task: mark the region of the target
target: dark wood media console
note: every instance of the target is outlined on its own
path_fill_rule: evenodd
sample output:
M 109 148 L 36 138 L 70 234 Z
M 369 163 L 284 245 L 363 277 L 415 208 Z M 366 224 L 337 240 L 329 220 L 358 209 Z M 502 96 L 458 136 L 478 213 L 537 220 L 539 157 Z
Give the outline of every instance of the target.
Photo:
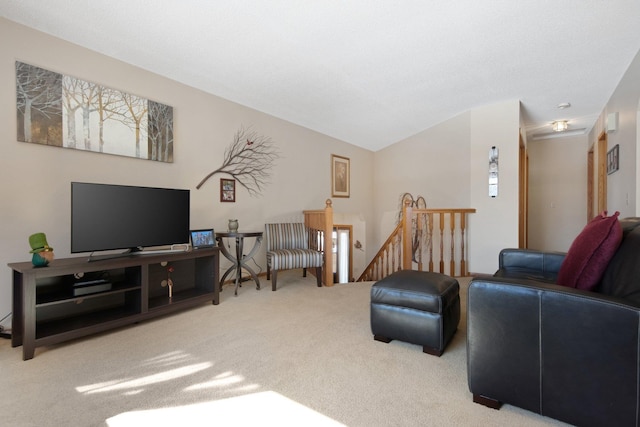
M 87 258 L 76 258 L 56 259 L 46 267 L 34 267 L 31 262 L 12 263 L 8 264 L 13 271 L 13 294 L 12 347 L 23 346 L 23 360 L 34 358 L 36 347 L 50 345 L 119 327 L 212 301 L 215 305 L 219 304 L 219 248 L 209 248 L 176 253 L 134 255 L 87 262 Z M 171 298 L 167 284 L 170 275 L 173 284 Z

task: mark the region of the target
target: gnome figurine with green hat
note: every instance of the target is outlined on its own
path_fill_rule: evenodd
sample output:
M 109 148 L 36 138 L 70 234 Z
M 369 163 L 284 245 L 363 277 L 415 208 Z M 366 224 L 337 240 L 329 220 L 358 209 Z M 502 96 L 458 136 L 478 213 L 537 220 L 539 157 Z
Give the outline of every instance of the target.
M 54 259 L 54 255 L 53 248 L 49 246 L 46 239 L 46 235 L 43 233 L 34 233 L 29 238 L 29 242 L 32 250 L 29 252 L 33 254 L 32 258 L 32 262 L 34 266 L 39 267 L 43 267 L 48 265 Z

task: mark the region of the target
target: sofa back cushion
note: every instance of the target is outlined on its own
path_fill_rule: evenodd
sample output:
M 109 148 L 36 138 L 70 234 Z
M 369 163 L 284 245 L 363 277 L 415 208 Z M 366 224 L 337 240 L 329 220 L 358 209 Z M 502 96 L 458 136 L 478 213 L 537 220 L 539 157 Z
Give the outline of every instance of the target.
M 596 290 L 601 293 L 612 296 L 620 297 L 640 304 L 640 218 L 628 218 L 620 221 L 623 232 L 623 239 L 618 249 L 608 265 L 605 271 L 600 284 Z
M 622 229 L 618 220 L 619 212 L 611 216 L 607 216 L 605 211 L 590 221 L 572 243 L 558 273 L 558 284 L 579 289 L 592 290 L 599 284 L 601 278 L 611 259 L 614 255 L 622 239 Z

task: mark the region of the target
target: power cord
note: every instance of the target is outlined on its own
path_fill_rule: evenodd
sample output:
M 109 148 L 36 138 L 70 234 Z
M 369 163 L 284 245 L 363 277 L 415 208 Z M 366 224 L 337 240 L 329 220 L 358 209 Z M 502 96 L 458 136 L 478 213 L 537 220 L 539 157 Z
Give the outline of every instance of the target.
M 258 272 L 255 274 L 259 276 L 262 271 L 262 267 L 256 262 L 255 258 L 251 258 L 250 261 L 252 261 L 257 268 L 258 268 Z M 251 280 L 251 276 L 241 276 L 240 281 L 242 282 Z M 243 256 L 243 260 L 247 258 L 247 257 L 244 253 Z
M 253 258 L 249 261 L 251 261 L 255 264 L 258 269 L 258 272 L 255 274 L 259 275 L 262 271 L 262 267 L 256 262 L 255 258 Z M 243 255 L 243 258 L 246 258 L 246 255 Z

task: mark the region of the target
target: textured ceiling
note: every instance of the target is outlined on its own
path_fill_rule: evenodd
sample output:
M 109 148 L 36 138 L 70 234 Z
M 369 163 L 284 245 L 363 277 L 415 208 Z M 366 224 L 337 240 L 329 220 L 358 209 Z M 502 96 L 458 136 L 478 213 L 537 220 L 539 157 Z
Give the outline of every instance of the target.
M 590 129 L 640 47 L 640 0 L 558 0 L 518 1 L 509 0 L 403 1 L 361 0 L 118 0 L 100 1 L 78 0 L 0 0 L 1 16 L 216 95 L 365 148 L 378 150 L 473 108 L 507 100 L 521 100 L 527 134 L 549 132 L 552 120 L 569 119 L 570 129 Z M 561 111 L 556 105 L 569 101 L 573 107 Z

